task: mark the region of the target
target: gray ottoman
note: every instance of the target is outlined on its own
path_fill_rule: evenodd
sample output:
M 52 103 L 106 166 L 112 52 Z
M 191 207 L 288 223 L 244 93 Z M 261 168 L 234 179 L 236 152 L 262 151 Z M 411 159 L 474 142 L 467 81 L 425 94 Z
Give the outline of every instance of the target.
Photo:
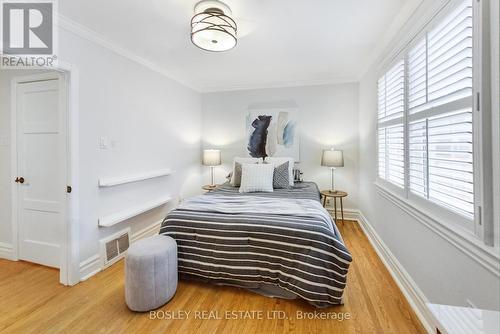
M 172 298 L 176 291 L 178 279 L 177 266 L 177 246 L 175 240 L 170 237 L 162 235 L 158 235 L 140 240 L 131 245 L 126 255 L 125 262 L 125 297 L 127 306 L 132 310 L 142 312 L 158 308 L 166 303 Z

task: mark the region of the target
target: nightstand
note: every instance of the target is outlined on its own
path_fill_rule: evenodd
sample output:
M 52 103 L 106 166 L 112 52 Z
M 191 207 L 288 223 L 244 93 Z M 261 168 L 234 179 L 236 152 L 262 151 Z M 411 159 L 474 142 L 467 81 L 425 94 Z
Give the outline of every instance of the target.
M 341 200 L 340 201 L 340 205 L 341 211 L 342 222 L 344 221 L 343 204 L 343 198 L 348 196 L 347 192 L 342 191 L 338 191 L 332 192 L 329 190 L 324 190 L 320 192 L 323 197 L 323 206 L 326 207 L 326 203 L 327 197 L 329 197 L 333 198 L 334 204 L 334 217 L 336 221 L 337 219 L 337 199 Z
M 201 187 L 203 188 L 202 189 L 208 192 L 209 192 L 217 188 L 217 185 L 205 185 Z

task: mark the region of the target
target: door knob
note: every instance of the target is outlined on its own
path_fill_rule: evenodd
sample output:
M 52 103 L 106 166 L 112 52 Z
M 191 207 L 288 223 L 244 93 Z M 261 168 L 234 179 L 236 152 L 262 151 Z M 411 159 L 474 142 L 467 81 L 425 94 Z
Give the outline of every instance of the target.
M 26 180 L 22 177 L 20 177 L 18 181 L 19 183 L 23 184 L 25 181 Z

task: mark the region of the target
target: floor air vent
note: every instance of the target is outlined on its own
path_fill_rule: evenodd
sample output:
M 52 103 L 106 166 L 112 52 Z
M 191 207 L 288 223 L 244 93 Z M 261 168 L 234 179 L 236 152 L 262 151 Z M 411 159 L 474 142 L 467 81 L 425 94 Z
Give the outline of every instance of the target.
M 130 230 L 128 229 L 101 240 L 101 256 L 103 260 L 103 269 L 111 265 L 120 259 L 124 256 L 126 251 L 129 247 L 130 237 Z
M 114 259 L 119 255 L 118 246 L 117 240 L 115 239 L 106 243 L 106 262 L 112 261 Z
M 118 238 L 117 241 L 118 245 L 118 249 L 119 253 L 123 253 L 125 251 L 129 248 L 129 234 L 127 233 Z

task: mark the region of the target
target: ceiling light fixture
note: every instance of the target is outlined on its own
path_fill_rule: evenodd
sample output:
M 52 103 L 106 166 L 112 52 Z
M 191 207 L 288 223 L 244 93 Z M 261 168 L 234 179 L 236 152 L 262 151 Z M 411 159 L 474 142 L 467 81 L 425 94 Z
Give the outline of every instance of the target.
M 195 14 L 191 21 L 191 39 L 194 45 L 204 50 L 216 52 L 226 51 L 235 47 L 237 43 L 237 26 L 235 22 L 230 16 L 232 13 L 229 7 L 220 1 L 214 0 L 203 0 L 196 4 L 194 10 Z

